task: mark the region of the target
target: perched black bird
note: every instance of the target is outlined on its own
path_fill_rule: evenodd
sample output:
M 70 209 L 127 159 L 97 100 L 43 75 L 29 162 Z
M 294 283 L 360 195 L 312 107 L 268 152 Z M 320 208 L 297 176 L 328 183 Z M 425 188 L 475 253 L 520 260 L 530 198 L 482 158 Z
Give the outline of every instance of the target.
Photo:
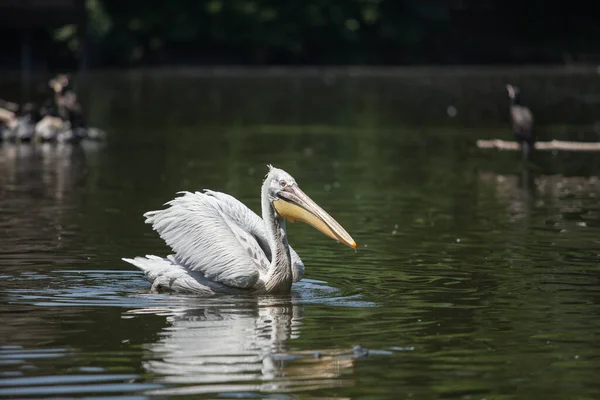
M 530 158 L 535 145 L 534 119 L 530 109 L 520 104 L 520 93 L 519 88 L 513 85 L 507 84 L 506 87 L 510 100 L 510 115 L 512 123 L 513 131 L 516 141 L 520 143 L 523 153 L 523 158 L 528 161 Z
M 56 114 L 65 121 L 70 121 L 72 129 L 86 128 L 86 123 L 83 114 L 82 107 L 77 98 L 77 96 L 70 86 L 70 80 L 68 75 L 61 74 L 49 81 L 50 86 L 54 92 L 54 103 L 51 107 L 55 109 Z
M 82 106 L 79 102 L 76 94 L 72 89 L 69 75 L 63 74 L 59 74 L 48 82 L 49 85 L 54 95 L 44 103 L 40 111 L 43 116 L 54 117 L 46 119 L 47 124 L 39 129 L 44 128 L 44 132 L 40 132 L 40 136 L 45 140 L 53 140 L 75 142 L 85 139 L 100 141 L 106 137 L 106 133 L 98 128 L 88 127 L 87 123 L 85 119 Z M 63 124 L 56 120 L 62 120 Z

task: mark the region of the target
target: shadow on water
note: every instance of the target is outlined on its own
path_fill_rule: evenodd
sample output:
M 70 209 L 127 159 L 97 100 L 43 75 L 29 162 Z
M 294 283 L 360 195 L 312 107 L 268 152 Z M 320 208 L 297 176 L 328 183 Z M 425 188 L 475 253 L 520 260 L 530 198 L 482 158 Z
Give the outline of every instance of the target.
M 510 138 L 505 82 L 518 83 L 545 132 L 561 139 L 593 139 L 597 104 L 573 95 L 596 91 L 597 75 L 559 73 L 521 74 L 515 72 L 465 74 L 450 72 L 437 74 L 423 72 L 385 76 L 280 76 L 234 77 L 152 73 L 100 74 L 84 82 L 76 82 L 91 123 L 110 132 L 105 148 L 0 145 L 0 398 L 124 396 L 252 397 L 285 396 L 400 398 L 598 398 L 600 287 L 598 268 L 600 221 L 600 160 L 592 154 L 540 153 L 528 171 L 519 162 L 519 154 L 476 150 L 473 143 L 480 138 Z M 216 297 L 208 299 L 148 293 L 149 283 L 121 258 L 147 254 L 166 255 L 169 249 L 143 221 L 142 213 L 162 206 L 180 190 L 214 189 L 232 194 L 253 209 L 259 210 L 259 187 L 269 162 L 290 172 L 306 192 L 348 230 L 360 246 L 355 253 L 302 224 L 289 224 L 289 239 L 307 266 L 307 279 L 294 286 L 292 296 L 249 298 Z M 457 109 L 453 117 L 447 113 L 449 104 Z

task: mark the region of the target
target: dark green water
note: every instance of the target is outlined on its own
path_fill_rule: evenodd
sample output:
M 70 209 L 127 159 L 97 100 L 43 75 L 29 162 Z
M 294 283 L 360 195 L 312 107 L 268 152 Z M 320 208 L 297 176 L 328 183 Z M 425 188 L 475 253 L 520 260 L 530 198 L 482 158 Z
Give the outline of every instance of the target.
M 77 397 L 159 397 L 220 398 L 259 397 L 473 399 L 594 399 L 600 397 L 600 183 L 598 154 L 540 153 L 529 170 L 524 170 L 516 152 L 477 151 L 473 142 L 480 138 L 510 138 L 504 82 L 519 82 L 546 138 L 599 140 L 593 126 L 600 107 L 593 96 L 599 85 L 596 75 L 549 73 L 517 75 L 511 72 L 487 74 L 429 73 L 374 77 L 302 76 L 206 76 L 184 73 L 94 75 L 77 84 L 92 123 L 111 134 L 105 146 L 65 147 L 0 145 L 0 396 L 7 398 Z M 268 163 L 291 172 L 305 192 L 332 214 L 360 244 L 356 253 L 303 224 L 288 225 L 289 240 L 307 265 L 306 279 L 295 286 L 292 296 L 249 298 L 216 297 L 208 299 L 148 293 L 149 285 L 139 272 L 119 258 L 146 254 L 167 255 L 169 250 L 143 220 L 142 212 L 162 207 L 177 191 L 209 188 L 230 193 L 258 211 L 259 189 Z M 453 119 L 446 112 L 451 104 L 459 111 Z M 3 81 L 7 91 L 16 90 L 10 80 Z

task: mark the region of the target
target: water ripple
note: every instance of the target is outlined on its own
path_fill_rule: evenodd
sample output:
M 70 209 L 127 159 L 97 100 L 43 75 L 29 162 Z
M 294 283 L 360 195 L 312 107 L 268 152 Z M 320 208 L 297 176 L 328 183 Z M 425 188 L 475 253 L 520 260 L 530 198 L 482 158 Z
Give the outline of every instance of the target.
M 324 83 L 320 78 L 229 80 L 118 74 L 88 81 L 91 116 L 112 127 L 109 144 L 101 151 L 73 146 L 0 144 L 0 301 L 0 396 L 4 398 L 105 396 L 138 398 L 176 396 L 200 397 L 445 398 L 599 398 L 600 268 L 600 185 L 598 157 L 590 153 L 539 153 L 532 168 L 522 168 L 515 153 L 475 151 L 475 139 L 510 135 L 506 128 L 465 129 L 457 124 L 427 126 L 427 118 L 419 125 L 408 125 L 401 105 L 414 106 L 416 98 L 428 100 L 428 113 L 446 115 L 447 104 L 435 103 L 440 91 L 453 94 L 463 122 L 471 119 L 468 104 L 482 87 L 497 94 L 508 77 L 527 81 L 527 87 L 547 85 L 549 77 L 498 75 L 425 76 L 336 80 Z M 302 188 L 349 231 L 359 244 L 357 252 L 344 247 L 304 224 L 288 224 L 289 241 L 307 264 L 307 279 L 294 286 L 290 296 L 219 296 L 209 298 L 151 293 L 141 274 L 119 258 L 146 254 L 167 255 L 170 250 L 143 220 L 142 213 L 160 207 L 180 190 L 216 189 L 232 194 L 255 210 L 260 210 L 260 182 L 268 162 L 292 172 Z M 552 74 L 552 85 L 596 85 L 597 77 Z M 574 138 L 584 126 L 546 127 L 547 133 Z

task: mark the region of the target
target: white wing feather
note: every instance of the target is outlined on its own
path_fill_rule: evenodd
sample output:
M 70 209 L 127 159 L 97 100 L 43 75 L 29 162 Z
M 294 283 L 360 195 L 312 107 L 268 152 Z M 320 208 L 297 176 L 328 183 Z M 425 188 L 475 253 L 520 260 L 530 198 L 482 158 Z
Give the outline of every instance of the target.
M 168 208 L 145 213 L 146 221 L 175 252 L 174 260 L 191 271 L 199 271 L 207 278 L 232 287 L 241 288 L 251 288 L 257 283 L 262 271 L 266 270 L 269 263 L 266 256 L 254 237 L 245 231 L 233 220 L 222 211 L 222 207 L 217 199 L 201 193 L 182 192 L 183 195 L 167 203 Z
M 204 189 L 206 195 L 213 197 L 219 201 L 220 211 L 233 221 L 243 230 L 251 234 L 256 240 L 262 249 L 267 258 L 271 261 L 271 253 L 267 238 L 267 231 L 263 219 L 241 202 L 234 197 L 225 193 Z M 293 281 L 298 282 L 303 278 L 305 269 L 303 262 L 293 248 L 289 246 L 292 265 Z
M 143 257 L 136 257 L 133 259 L 123 258 L 123 260 L 134 265 L 143 271 L 146 279 L 152 283 L 152 291 L 157 292 L 166 290 L 181 293 L 190 293 L 198 295 L 207 296 L 217 293 L 235 293 L 241 291 L 241 289 L 234 289 L 222 284 L 209 280 L 199 272 L 191 271 L 177 263 L 172 256 L 165 258 L 149 255 Z

